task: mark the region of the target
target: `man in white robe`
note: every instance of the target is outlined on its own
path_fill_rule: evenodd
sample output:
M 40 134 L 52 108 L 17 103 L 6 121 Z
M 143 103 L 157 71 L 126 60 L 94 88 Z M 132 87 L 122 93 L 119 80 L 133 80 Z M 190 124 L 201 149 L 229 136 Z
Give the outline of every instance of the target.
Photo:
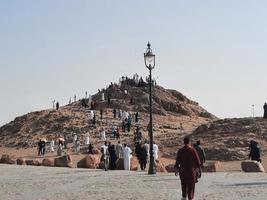
M 103 129 L 100 134 L 100 136 L 102 141 L 106 141 L 105 129 Z
M 159 159 L 158 158 L 158 145 L 154 143 L 153 146 L 154 161 L 155 160 Z
M 123 151 L 124 165 L 124 169 L 126 170 L 130 170 L 130 165 L 132 154 L 131 156 L 132 151 L 125 143 L 124 146 Z
M 90 144 L 90 135 L 88 131 L 85 135 L 85 144 L 88 145 Z

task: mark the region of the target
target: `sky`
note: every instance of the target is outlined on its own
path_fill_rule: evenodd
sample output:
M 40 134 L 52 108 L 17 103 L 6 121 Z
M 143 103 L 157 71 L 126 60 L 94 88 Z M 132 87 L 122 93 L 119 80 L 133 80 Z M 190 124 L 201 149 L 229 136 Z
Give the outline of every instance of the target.
M 262 106 L 267 99 L 267 11 L 267 1 L 255 0 L 149 0 L 49 0 L 44 1 L 34 0 L 0 0 L 0 89 L 1 93 L 0 102 L 0 125 L 7 123 L 17 116 L 38 110 L 51 108 L 53 100 L 59 101 L 60 105 L 65 105 L 74 94 L 79 98 L 85 97 L 85 90 L 90 94 L 96 93 L 99 88 L 104 88 L 111 82 L 117 82 L 122 75 L 132 76 L 135 72 L 144 77 L 148 75 L 143 56 L 148 41 L 150 41 L 153 52 L 156 56 L 156 66 L 152 73 L 160 86 L 180 91 L 189 98 L 198 102 L 203 107 L 220 118 L 245 117 L 252 116 L 252 104 L 255 104 L 255 116 L 261 116 L 263 112 Z

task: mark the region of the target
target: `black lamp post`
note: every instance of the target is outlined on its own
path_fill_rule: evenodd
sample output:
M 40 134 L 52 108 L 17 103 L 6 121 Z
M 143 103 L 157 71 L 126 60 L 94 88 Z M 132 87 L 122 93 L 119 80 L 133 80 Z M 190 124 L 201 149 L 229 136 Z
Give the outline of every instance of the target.
M 149 69 L 149 91 L 150 109 L 150 117 L 149 128 L 150 146 L 150 152 L 149 150 L 150 156 L 150 160 L 148 174 L 156 174 L 156 172 L 154 164 L 153 144 L 153 138 L 152 119 L 152 69 L 154 69 L 155 65 L 155 56 L 152 52 L 152 49 L 149 47 L 151 46 L 149 42 L 148 41 L 146 53 L 144 53 L 144 59 L 146 67 Z

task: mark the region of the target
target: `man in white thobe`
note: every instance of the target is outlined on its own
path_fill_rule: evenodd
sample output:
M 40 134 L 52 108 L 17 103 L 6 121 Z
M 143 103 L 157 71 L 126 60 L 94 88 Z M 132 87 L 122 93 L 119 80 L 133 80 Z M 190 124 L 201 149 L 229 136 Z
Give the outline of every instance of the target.
M 103 129 L 100 134 L 100 136 L 102 141 L 106 141 L 105 129 Z
M 90 144 L 90 135 L 88 131 L 85 135 L 85 144 L 88 145 Z
M 157 160 L 158 158 L 158 145 L 154 143 L 153 146 L 153 150 L 154 160 Z
M 53 152 L 55 151 L 54 146 L 55 144 L 53 139 L 51 139 L 50 144 L 50 151 Z
M 131 156 L 132 151 L 125 143 L 124 145 L 123 151 L 124 165 L 124 170 L 130 170 L 130 163 L 132 155 Z

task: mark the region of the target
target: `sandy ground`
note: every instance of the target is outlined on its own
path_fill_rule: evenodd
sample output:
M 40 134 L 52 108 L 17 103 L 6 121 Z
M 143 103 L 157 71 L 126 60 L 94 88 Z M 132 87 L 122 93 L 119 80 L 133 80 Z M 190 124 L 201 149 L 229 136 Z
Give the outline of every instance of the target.
M 171 173 L 167 174 L 148 175 L 146 172 L 120 171 L 110 171 L 106 172 L 101 170 L 77 169 L 44 167 L 24 166 L 0 164 L 0 194 L 1 200 L 62 200 L 86 199 L 99 200 L 107 199 L 110 200 L 140 200 L 148 200 L 152 199 L 163 200 L 173 200 L 180 199 L 181 195 L 180 180 Z M 196 200 L 265 200 L 267 195 L 267 175 L 264 173 L 221 172 L 217 173 L 204 173 L 196 187 Z
M 14 155 L 17 158 L 21 157 L 22 158 L 30 159 L 35 158 L 42 160 L 45 157 L 41 157 L 37 155 L 37 149 L 35 148 L 21 149 L 0 147 L 0 157 L 4 154 Z M 221 172 L 226 172 L 241 171 L 241 161 L 229 161 L 225 162 L 221 162 L 221 164 L 219 170 Z M 68 152 L 72 157 L 74 164 L 76 167 L 76 163 L 84 157 L 86 156 L 86 154 L 76 153 L 75 153 L 70 150 L 68 150 Z M 169 164 L 171 164 L 175 163 L 175 160 L 161 157 L 159 159 L 163 162 L 165 166 Z M 267 169 L 267 157 L 266 155 L 262 157 L 262 163 L 265 169 Z M 56 157 L 56 153 L 48 153 L 47 152 L 46 157 Z

